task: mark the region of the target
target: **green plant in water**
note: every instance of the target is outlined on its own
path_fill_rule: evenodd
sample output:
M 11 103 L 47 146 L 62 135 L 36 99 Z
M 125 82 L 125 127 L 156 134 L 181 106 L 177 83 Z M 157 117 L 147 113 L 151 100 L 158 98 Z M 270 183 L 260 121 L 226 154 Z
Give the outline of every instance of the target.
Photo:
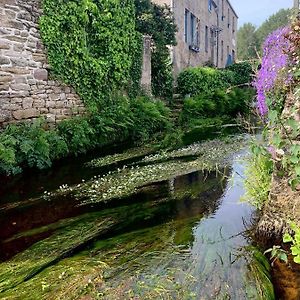
M 289 224 L 291 229 L 293 230 L 293 234 L 285 233 L 283 237 L 283 242 L 286 243 L 290 243 L 292 244 L 290 248 L 293 256 L 295 257 L 293 259 L 295 263 L 300 264 L 300 228 L 294 222 L 290 222 Z

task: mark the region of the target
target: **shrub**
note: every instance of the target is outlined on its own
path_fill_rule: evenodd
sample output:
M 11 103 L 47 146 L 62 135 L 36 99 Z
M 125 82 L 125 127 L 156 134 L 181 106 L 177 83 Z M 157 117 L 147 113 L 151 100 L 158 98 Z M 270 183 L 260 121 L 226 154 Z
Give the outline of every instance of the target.
M 151 134 L 156 132 L 160 132 L 168 128 L 170 128 L 171 124 L 169 120 L 169 116 L 170 112 L 168 108 L 160 101 L 152 101 L 147 97 L 139 97 L 132 101 L 131 102 L 131 108 L 133 113 L 133 117 L 132 138 L 140 140 L 144 140 L 149 138 Z
M 197 67 L 195 68 L 189 68 L 180 73 L 177 80 L 178 86 L 178 92 L 183 95 L 188 95 L 188 94 L 192 96 L 202 94 L 210 94 L 214 92 L 219 89 L 224 89 L 229 87 L 233 78 L 234 74 L 229 70 L 220 70 L 207 67 Z
M 239 62 L 241 63 L 236 63 L 229 66 L 224 70 L 227 70 L 232 71 L 234 75 L 234 78 L 232 82 L 234 85 L 238 85 L 249 84 L 252 82 L 254 73 L 251 65 L 249 62 Z
M 167 129 L 171 128 L 169 117 L 170 112 L 163 102 L 152 100 L 146 97 L 142 97 L 130 100 L 126 97 L 115 96 L 115 100 L 111 102 L 109 107 L 103 110 L 101 114 L 93 114 L 88 116 L 76 117 L 72 119 L 63 121 L 59 123 L 57 129 L 51 129 L 47 130 L 47 126 L 43 120 L 38 120 L 31 124 L 8 125 L 0 134 L 0 173 L 11 174 L 15 174 L 21 172 L 23 167 L 43 169 L 51 166 L 53 160 L 61 158 L 69 154 L 75 154 L 84 153 L 94 148 L 113 143 L 131 139 L 136 142 L 148 140 L 153 134 L 162 132 Z

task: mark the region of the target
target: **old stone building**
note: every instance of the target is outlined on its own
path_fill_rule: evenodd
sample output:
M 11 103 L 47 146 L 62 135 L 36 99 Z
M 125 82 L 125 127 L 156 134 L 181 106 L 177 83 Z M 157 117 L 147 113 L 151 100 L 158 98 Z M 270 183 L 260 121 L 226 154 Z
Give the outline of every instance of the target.
M 229 63 L 235 60 L 236 52 L 236 43 L 237 25 L 238 17 L 234 9 L 228 0 L 153 0 L 153 2 L 162 5 L 166 4 L 172 9 L 178 29 L 177 36 L 177 45 L 171 49 L 171 54 L 174 67 L 174 73 L 177 74 L 186 67 L 202 65 L 209 62 L 220 68 L 224 67 Z

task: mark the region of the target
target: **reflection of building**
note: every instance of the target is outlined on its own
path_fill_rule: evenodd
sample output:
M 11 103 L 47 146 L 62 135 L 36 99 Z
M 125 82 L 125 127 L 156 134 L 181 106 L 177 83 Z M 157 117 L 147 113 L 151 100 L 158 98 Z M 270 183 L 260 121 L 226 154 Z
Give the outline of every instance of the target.
M 227 63 L 235 60 L 237 24 L 238 17 L 230 3 L 229 0 L 152 0 L 153 2 L 161 5 L 166 4 L 171 7 L 178 27 L 177 38 L 177 46 L 173 47 L 172 52 L 172 56 L 175 74 L 177 74 L 183 69 L 190 66 L 197 66 L 209 62 L 213 63 L 216 67 L 225 67 Z

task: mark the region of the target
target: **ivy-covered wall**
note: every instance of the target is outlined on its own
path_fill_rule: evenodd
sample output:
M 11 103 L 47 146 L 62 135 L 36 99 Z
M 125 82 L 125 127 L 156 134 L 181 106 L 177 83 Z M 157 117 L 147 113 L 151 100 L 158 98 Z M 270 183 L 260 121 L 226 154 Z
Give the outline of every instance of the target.
M 135 10 L 133 0 L 72 0 L 68 1 L 62 0 L 43 0 L 43 9 L 44 13 L 40 21 L 42 37 L 47 49 L 53 76 L 74 87 L 88 108 L 92 111 L 100 110 L 109 104 L 115 91 L 119 91 L 128 87 L 132 67 L 139 41 L 135 28 Z
M 44 117 L 49 122 L 53 123 L 86 112 L 99 112 L 117 100 L 116 93 L 128 93 L 133 96 L 137 95 L 141 78 L 142 52 L 142 35 L 135 30 L 135 9 L 133 0 L 44 0 L 2 0 L 0 10 L 1 21 L 0 30 L 0 124 Z
M 41 116 L 45 118 L 50 124 L 85 112 L 84 106 L 73 88 L 49 77 L 49 67 L 45 50 L 40 36 L 39 25 L 39 18 L 42 13 L 40 0 L 1 0 L 0 11 L 0 126 L 10 122 L 16 122 L 34 119 Z

